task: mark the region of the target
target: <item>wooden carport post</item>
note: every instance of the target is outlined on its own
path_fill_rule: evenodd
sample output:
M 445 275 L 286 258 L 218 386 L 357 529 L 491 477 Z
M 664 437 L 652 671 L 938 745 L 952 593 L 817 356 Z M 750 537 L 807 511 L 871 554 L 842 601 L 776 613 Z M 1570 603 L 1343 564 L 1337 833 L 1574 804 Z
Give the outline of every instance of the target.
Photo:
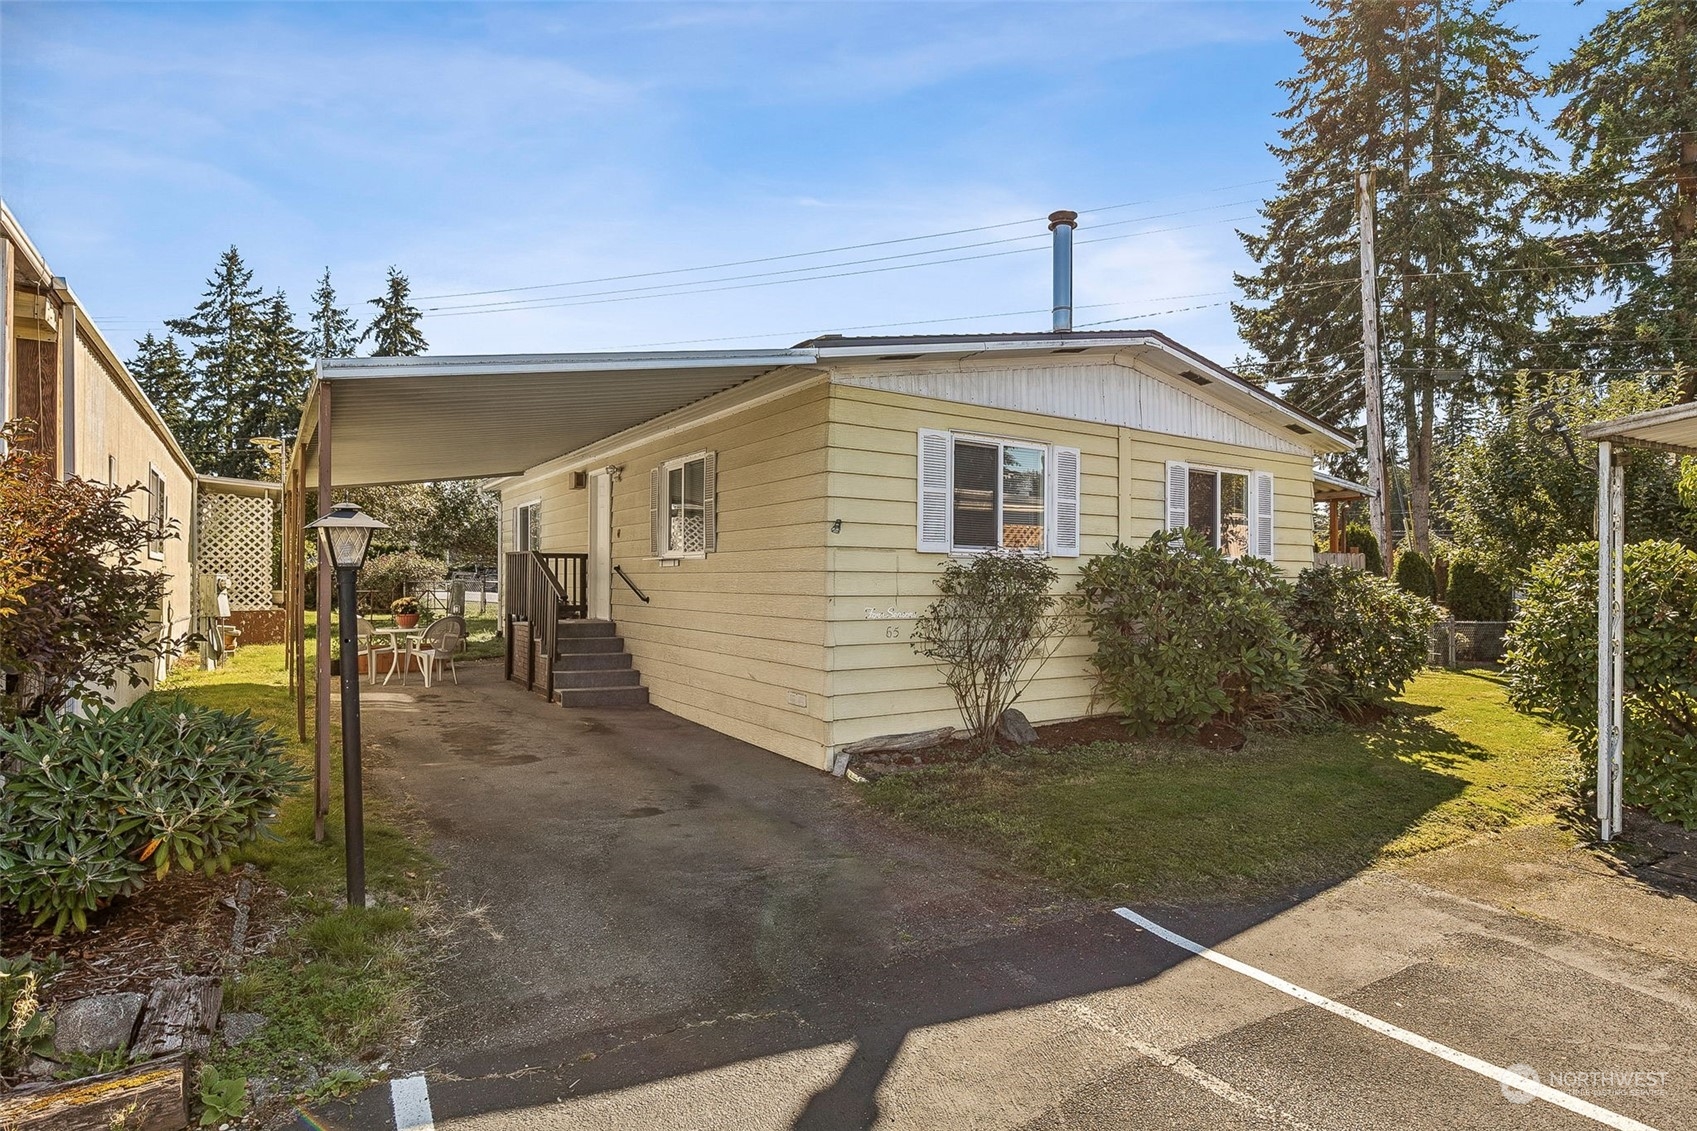
M 330 752 L 330 664 L 331 632 L 329 617 L 331 602 L 331 570 L 326 567 L 326 557 L 321 548 L 316 575 L 317 602 L 315 622 L 317 632 L 315 694 L 315 785 L 314 840 L 322 842 L 325 836 L 324 822 L 329 808 Z M 318 471 L 317 518 L 326 517 L 331 506 L 331 386 L 320 379 L 317 389 L 317 415 Z M 343 656 L 342 663 L 352 662 L 352 658 Z

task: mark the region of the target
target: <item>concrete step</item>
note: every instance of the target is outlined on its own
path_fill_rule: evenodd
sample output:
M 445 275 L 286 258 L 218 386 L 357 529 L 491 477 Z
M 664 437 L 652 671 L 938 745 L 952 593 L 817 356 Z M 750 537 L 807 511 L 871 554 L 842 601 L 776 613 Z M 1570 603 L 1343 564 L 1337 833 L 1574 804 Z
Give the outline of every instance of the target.
M 624 652 L 581 653 L 581 652 L 556 657 L 554 668 L 556 672 L 576 671 L 628 669 L 633 666 L 631 654 Z
M 616 635 L 616 624 L 609 620 L 561 619 L 557 626 L 557 638 L 562 640 L 570 638 L 609 637 Z
M 571 689 L 627 687 L 640 686 L 640 672 L 628 668 L 603 670 L 555 670 L 554 685 L 556 690 Z
M 585 688 L 556 690 L 555 698 L 564 708 L 630 708 L 646 706 L 649 700 L 649 692 L 646 686 L 610 688 Z
M 557 638 L 555 650 L 556 658 L 578 654 L 613 653 L 623 652 L 625 647 L 623 638 L 616 636 L 577 636 Z

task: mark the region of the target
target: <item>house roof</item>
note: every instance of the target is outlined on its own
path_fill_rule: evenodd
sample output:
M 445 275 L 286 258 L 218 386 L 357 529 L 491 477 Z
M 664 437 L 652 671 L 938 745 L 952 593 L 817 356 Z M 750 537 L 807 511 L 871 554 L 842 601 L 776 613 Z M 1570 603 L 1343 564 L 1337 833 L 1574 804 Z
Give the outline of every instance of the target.
M 1355 438 L 1156 330 L 1129 330 L 872 336 L 851 337 L 824 335 L 798 343 L 795 349 L 813 348 L 821 360 L 905 360 L 1028 355 L 1032 353 L 1071 354 L 1108 349 L 1129 352 L 1151 368 L 1207 389 L 1242 413 L 1270 427 L 1317 439 L 1320 450 L 1347 451 L 1355 449 Z
M 1601 441 L 1606 440 L 1636 446 L 1697 456 L 1697 403 L 1684 403 L 1584 426 L 1580 433 L 1585 439 Z
M 1129 353 L 1150 367 L 1199 386 L 1201 396 L 1214 396 L 1267 427 L 1288 430 L 1322 452 L 1353 449 L 1354 439 L 1155 331 L 1089 331 L 1085 332 L 863 337 L 820 336 L 784 350 L 670 351 L 326 359 L 320 362 L 293 458 L 314 477 L 318 459 L 317 412 L 325 395 L 331 402 L 331 469 L 336 486 L 512 476 L 657 419 L 756 378 L 786 370 L 800 379 L 818 365 L 871 363 L 908 357 L 937 358 L 1096 352 Z

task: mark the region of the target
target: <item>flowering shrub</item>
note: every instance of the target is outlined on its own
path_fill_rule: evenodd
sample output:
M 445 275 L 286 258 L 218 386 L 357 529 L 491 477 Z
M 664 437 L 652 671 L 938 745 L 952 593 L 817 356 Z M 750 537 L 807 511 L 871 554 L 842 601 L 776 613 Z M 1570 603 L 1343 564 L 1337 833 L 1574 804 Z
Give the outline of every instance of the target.
M 52 713 L 0 731 L 0 880 L 0 901 L 58 933 L 68 926 L 86 930 L 89 914 L 175 867 L 215 871 L 228 866 L 231 852 L 258 836 L 282 797 L 305 780 L 305 774 L 284 754 L 282 740 L 247 714 L 234 715 L 175 702 L 147 698 L 120 710 L 101 706 L 85 717 Z

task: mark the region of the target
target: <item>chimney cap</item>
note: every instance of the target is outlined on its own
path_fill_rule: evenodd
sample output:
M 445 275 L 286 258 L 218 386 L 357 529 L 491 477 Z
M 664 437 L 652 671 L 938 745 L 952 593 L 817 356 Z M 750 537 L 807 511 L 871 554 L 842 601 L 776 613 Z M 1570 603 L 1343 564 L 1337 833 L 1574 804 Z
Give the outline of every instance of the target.
M 1077 226 L 1078 212 L 1067 210 L 1058 210 L 1049 214 L 1049 230 L 1053 231 L 1062 223 L 1074 228 Z

